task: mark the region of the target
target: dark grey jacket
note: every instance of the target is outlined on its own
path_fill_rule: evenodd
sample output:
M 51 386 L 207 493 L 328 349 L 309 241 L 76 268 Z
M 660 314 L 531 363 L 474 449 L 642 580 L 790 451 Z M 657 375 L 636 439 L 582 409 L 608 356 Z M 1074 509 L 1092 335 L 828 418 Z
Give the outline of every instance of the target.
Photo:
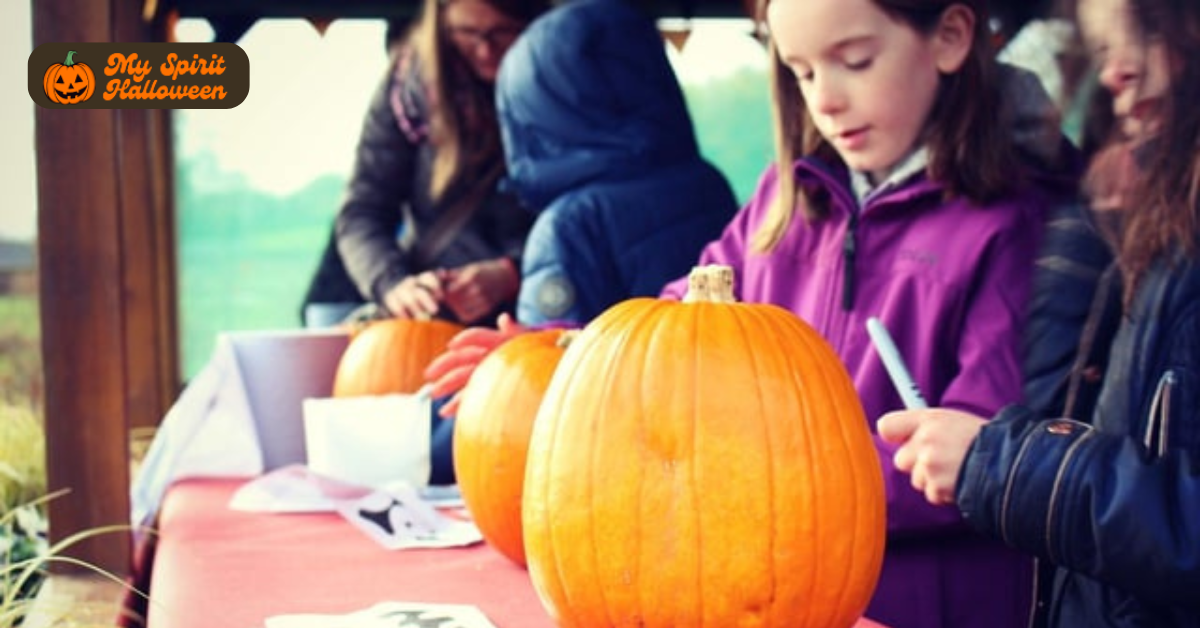
M 409 275 L 433 268 L 451 268 L 477 261 L 504 256 L 514 258 L 519 268 L 520 254 L 534 216 L 522 209 L 513 195 L 493 190 L 457 234 L 456 238 L 429 262 L 421 263 L 411 256 L 412 247 L 437 220 L 444 206 L 433 203 L 430 193 L 432 167 L 435 151 L 427 136 L 427 96 L 412 53 L 400 53 L 397 62 L 373 97 L 365 119 L 347 192 L 336 222 L 337 248 L 350 275 L 361 293 L 379 303 L 388 290 Z M 477 167 L 476 175 L 503 162 L 499 149 L 492 160 Z

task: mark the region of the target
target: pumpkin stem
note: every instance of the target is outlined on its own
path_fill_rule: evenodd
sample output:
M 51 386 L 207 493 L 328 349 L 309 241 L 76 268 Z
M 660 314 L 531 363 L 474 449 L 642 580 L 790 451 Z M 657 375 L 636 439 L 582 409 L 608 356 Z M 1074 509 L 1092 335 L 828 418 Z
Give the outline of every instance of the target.
M 726 265 L 713 264 L 694 267 L 688 277 L 688 289 L 683 299 L 684 303 L 699 302 L 728 303 L 736 302 L 733 291 L 733 280 L 734 276 L 732 268 Z
M 570 329 L 564 331 L 556 340 L 556 346 L 565 349 L 576 339 L 581 332 L 579 329 Z
M 76 51 L 71 50 L 67 53 L 65 61 L 63 65 L 66 66 L 71 66 L 75 64 L 73 60 L 73 55 Z

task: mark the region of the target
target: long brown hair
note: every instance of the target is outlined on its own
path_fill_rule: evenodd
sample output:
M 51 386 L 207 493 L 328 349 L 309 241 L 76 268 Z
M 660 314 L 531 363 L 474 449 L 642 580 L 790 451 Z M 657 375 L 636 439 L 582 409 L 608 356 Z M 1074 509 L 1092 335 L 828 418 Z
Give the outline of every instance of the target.
M 493 85 L 478 78 L 446 34 L 442 18 L 442 8 L 458 0 L 424 0 L 421 16 L 408 38 L 415 51 L 421 77 L 430 90 L 428 118 L 430 140 L 436 148 L 432 171 L 431 197 L 437 200 L 452 186 L 480 175 L 478 168 L 500 157 L 501 151 L 495 110 Z M 498 11 L 526 25 L 549 7 L 547 0 L 483 0 Z
M 1117 259 L 1126 285 L 1126 302 L 1130 300 L 1140 279 L 1157 260 L 1175 261 L 1171 258 L 1178 253 L 1194 258 L 1197 253 L 1197 231 L 1200 226 L 1200 146 L 1200 85 L 1200 4 L 1195 0 L 1129 0 L 1146 42 L 1161 42 L 1165 48 L 1170 70 L 1168 92 L 1163 99 L 1160 125 L 1153 138 L 1135 152 L 1136 172 L 1130 191 L 1122 196 L 1129 202 L 1123 207 L 1124 227 L 1119 238 Z M 1095 180 L 1102 174 L 1092 171 L 1088 179 Z
M 962 196 L 978 202 L 986 202 L 1003 194 L 1011 187 L 1015 151 L 1005 129 L 995 123 L 999 118 L 999 93 L 995 77 L 997 72 L 988 27 L 988 16 L 984 0 L 871 0 L 885 13 L 924 34 L 933 33 L 946 9 L 955 4 L 963 5 L 974 12 L 975 20 L 972 48 L 959 71 L 942 77 L 938 95 L 930 114 L 926 143 L 930 153 L 928 176 L 944 185 L 949 196 Z M 813 155 L 830 162 L 841 162 L 836 151 L 820 134 L 809 115 L 795 76 L 782 61 L 772 39 L 770 47 L 775 146 L 778 172 L 778 194 L 763 224 L 754 235 L 752 244 L 755 251 L 768 252 L 778 244 L 799 207 L 807 220 L 823 217 L 828 209 L 824 198 L 812 198 L 796 184 L 793 164 L 799 156 Z M 760 0 L 756 17 L 761 24 L 769 0 Z

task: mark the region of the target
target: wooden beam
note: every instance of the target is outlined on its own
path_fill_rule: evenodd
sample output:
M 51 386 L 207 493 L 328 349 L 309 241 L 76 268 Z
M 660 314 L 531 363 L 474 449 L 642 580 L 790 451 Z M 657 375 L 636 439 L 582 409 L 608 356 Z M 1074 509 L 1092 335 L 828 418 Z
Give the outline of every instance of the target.
M 47 109 L 36 107 L 35 122 L 37 146 L 40 308 L 45 386 L 48 484 L 52 490 L 67 488 L 72 492 L 49 503 L 50 533 L 53 541 L 95 526 L 125 523 L 129 521 L 128 412 L 131 406 L 127 391 L 126 303 L 123 297 L 124 269 L 116 139 L 119 109 Z M 32 3 L 33 43 L 108 41 L 112 33 L 112 0 L 43 0 Z M 68 554 L 114 573 L 127 574 L 131 547 L 127 535 L 103 535 L 70 548 Z
M 174 5 L 182 17 L 212 18 L 226 16 L 252 16 L 256 18 L 295 17 L 360 18 L 408 19 L 418 13 L 422 4 L 421 0 L 260 0 L 253 2 L 238 0 L 175 0 Z M 656 17 L 671 18 L 706 17 L 729 18 L 747 18 L 746 5 L 742 0 L 636 0 L 637 4 Z

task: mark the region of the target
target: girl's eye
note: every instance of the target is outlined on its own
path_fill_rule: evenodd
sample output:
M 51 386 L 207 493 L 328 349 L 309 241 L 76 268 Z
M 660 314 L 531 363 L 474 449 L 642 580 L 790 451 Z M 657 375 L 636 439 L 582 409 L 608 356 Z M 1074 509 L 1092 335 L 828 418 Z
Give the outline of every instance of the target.
M 844 64 L 848 69 L 857 71 L 860 70 L 864 70 L 870 67 L 873 61 L 873 58 L 866 58 L 861 60 L 847 61 Z

